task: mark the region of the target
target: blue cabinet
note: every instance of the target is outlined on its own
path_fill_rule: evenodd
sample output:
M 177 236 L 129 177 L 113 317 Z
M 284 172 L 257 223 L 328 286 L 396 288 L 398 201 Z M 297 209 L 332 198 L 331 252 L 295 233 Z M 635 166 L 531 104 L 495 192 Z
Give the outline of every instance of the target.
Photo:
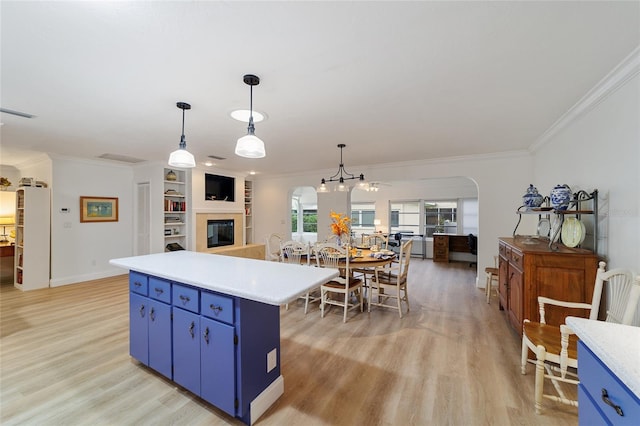
M 172 377 L 171 366 L 171 308 L 168 302 L 170 301 L 169 282 L 132 271 L 130 275 L 130 355 L 168 378 Z
M 265 400 L 272 401 L 279 396 L 278 390 L 267 390 L 271 385 L 282 386 L 280 366 L 279 307 L 210 291 L 182 283 L 171 282 L 157 277 L 130 271 L 130 355 L 154 369 L 184 388 L 229 414 L 238 418 L 249 424 L 266 409 Z M 251 412 L 252 403 L 259 400 L 257 414 Z
M 580 384 L 578 388 L 579 412 L 579 425 L 632 425 L 637 426 L 640 419 L 640 399 L 627 388 L 619 379 L 583 342 L 578 341 L 578 353 Z
M 192 312 L 174 307 L 173 310 L 173 345 L 174 381 L 195 394 L 200 396 L 200 316 Z
M 236 376 L 235 361 L 234 327 L 202 316 L 201 321 L 202 338 L 201 342 L 200 359 L 201 381 L 201 397 L 231 415 L 235 415 L 236 411 L 235 406 L 235 380 Z

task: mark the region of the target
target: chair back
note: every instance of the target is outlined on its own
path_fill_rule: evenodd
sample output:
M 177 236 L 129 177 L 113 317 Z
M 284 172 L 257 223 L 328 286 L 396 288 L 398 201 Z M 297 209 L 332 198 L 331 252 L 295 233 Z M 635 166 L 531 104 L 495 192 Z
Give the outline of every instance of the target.
M 282 242 L 280 246 L 281 250 L 282 262 L 287 263 L 299 264 L 308 263 L 309 259 L 309 245 L 296 241 L 291 241 Z M 302 259 L 306 256 L 306 262 Z
M 638 290 L 634 288 L 635 286 L 632 273 L 627 270 L 619 268 L 605 271 L 606 262 L 600 261 L 597 273 L 589 319 L 596 320 L 599 315 L 599 309 L 605 281 L 607 284 L 607 298 L 609 301 L 609 308 L 606 313 L 606 317 L 605 321 L 629 325 L 633 319 L 640 294 Z
M 408 275 L 409 265 L 411 257 L 411 253 L 413 241 L 413 239 L 408 239 L 402 246 L 400 252 L 398 261 L 399 265 L 398 278 L 400 283 L 406 282 Z
M 320 267 L 335 268 L 339 268 L 340 260 L 346 258 L 346 264 L 348 268 L 348 258 L 346 250 L 334 243 L 322 243 L 316 245 L 315 250 L 317 266 Z M 345 267 L 344 263 L 341 267 Z
M 284 239 L 281 235 L 276 233 L 273 233 L 265 237 L 266 251 L 266 260 L 277 261 L 281 261 L 281 257 L 280 246 Z
M 389 242 L 388 237 L 380 234 L 373 234 L 369 235 L 369 242 L 370 246 L 377 245 L 379 249 L 383 250 L 387 250 L 388 248 Z

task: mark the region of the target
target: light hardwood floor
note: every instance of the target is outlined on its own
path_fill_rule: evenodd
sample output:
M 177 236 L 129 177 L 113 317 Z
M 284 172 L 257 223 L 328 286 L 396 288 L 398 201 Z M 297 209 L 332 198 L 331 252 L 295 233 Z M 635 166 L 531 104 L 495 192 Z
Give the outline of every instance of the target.
M 352 313 L 346 325 L 339 309 L 334 309 L 322 320 L 316 304 L 306 316 L 300 301 L 281 311 L 282 371 L 285 381 L 285 393 L 257 422 L 265 425 L 577 425 L 577 409 L 548 402 L 542 416 L 533 413 L 533 365 L 526 376 L 519 375 L 520 338 L 509 329 L 494 294 L 491 305 L 485 303 L 483 290 L 475 288 L 475 270 L 464 263 L 441 264 L 412 259 L 409 279 L 410 313 L 400 320 L 396 311 L 375 308 L 370 314 Z M 131 359 L 128 354 L 128 291 L 126 275 L 97 281 L 22 293 L 9 285 L 1 286 L 0 421 L 3 425 L 235 425 L 240 423 Z

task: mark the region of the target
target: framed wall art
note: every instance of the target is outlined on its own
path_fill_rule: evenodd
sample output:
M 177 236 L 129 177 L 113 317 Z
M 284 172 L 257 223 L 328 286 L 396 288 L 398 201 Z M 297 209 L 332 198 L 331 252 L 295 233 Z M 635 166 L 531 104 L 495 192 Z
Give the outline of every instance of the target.
M 98 197 L 80 196 L 80 223 L 91 222 L 118 222 L 118 197 Z

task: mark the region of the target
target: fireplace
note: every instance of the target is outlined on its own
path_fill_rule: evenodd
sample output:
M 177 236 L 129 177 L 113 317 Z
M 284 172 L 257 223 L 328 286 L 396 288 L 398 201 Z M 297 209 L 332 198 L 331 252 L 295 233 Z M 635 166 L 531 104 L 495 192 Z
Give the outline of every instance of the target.
M 224 219 L 222 220 L 207 220 L 207 248 L 226 246 L 234 245 L 234 219 Z

